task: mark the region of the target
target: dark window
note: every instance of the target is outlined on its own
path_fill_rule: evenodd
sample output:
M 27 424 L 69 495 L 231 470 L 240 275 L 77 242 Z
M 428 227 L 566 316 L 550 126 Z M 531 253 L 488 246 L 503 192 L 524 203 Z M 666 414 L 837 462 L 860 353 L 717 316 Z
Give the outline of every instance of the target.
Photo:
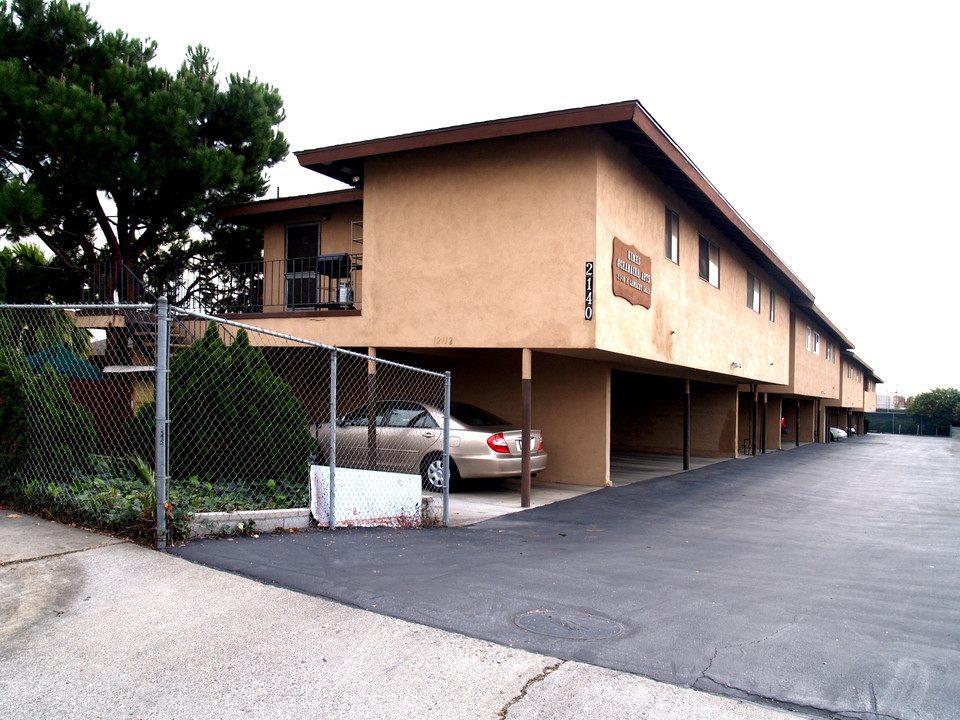
M 747 306 L 751 308 L 756 313 L 760 314 L 760 301 L 761 291 L 759 278 L 748 272 L 747 275 Z
M 679 218 L 678 214 L 666 207 L 665 257 L 675 263 L 679 264 Z
M 699 239 L 699 277 L 714 286 L 719 288 L 719 248 L 712 242 L 701 235 Z

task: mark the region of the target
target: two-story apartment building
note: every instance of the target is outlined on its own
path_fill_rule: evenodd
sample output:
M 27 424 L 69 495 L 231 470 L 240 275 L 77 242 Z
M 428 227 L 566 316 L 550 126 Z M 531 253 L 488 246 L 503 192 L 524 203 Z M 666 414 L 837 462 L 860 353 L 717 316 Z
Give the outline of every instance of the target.
M 727 202 L 644 109 L 632 102 L 508 119 L 298 152 L 302 166 L 352 186 L 348 190 L 258 202 L 225 210 L 222 218 L 263 228 L 265 252 L 249 297 L 237 308 L 271 329 L 452 373 L 454 399 L 475 403 L 517 422 L 526 402 L 534 425 L 543 429 L 551 459 L 545 481 L 603 485 L 610 480 L 610 452 L 617 449 L 732 457 L 748 448 L 780 446 L 780 416 L 790 416 L 803 441 L 824 438 L 825 400 L 846 402 L 839 376 L 840 354 L 853 346 L 814 306 L 814 295 Z M 820 343 L 815 354 L 804 348 L 809 341 Z

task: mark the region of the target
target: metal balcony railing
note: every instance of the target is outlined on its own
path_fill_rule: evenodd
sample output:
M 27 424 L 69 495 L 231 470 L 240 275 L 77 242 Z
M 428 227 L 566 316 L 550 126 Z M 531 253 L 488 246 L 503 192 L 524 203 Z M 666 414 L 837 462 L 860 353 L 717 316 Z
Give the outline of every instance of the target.
M 214 272 L 206 273 L 196 270 L 160 277 L 156 272 L 145 282 L 133 271 L 121 263 L 103 263 L 94 270 L 84 285 L 82 295 L 84 302 L 151 302 L 161 295 L 166 295 L 173 305 L 217 314 L 228 313 L 271 313 L 343 310 L 359 310 L 361 305 L 362 273 L 362 254 L 339 253 L 305 258 L 237 263 L 218 267 Z

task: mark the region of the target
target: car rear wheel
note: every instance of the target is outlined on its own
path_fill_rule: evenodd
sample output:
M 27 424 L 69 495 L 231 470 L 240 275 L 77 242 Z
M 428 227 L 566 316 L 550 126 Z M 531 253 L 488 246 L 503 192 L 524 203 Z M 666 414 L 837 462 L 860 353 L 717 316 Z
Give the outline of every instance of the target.
M 421 466 L 422 486 L 427 490 L 439 492 L 443 490 L 443 456 L 439 453 L 434 453 L 429 455 L 422 461 Z M 450 465 L 450 485 L 451 489 L 459 479 L 459 472 L 454 461 L 451 458 Z

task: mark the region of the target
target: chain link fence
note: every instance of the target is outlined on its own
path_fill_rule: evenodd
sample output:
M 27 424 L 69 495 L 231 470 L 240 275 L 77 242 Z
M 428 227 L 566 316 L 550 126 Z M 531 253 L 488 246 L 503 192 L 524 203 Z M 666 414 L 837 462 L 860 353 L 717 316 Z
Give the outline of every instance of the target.
M 71 307 L 21 306 L 0 306 L 0 501 L 16 508 L 74 523 L 102 528 L 142 540 L 150 540 L 155 524 L 156 493 L 153 478 L 153 430 L 133 422 L 141 408 L 154 402 L 153 349 L 156 345 L 157 314 L 148 305 Z M 110 365 L 95 360 L 107 357 L 107 346 L 111 346 Z M 98 333 L 89 331 L 90 325 L 103 327 Z
M 286 526 L 276 518 L 308 517 L 327 527 L 366 525 L 418 526 L 424 516 L 446 525 L 448 507 L 449 425 L 449 377 L 226 319 L 166 306 L 162 298 L 158 305 L 48 306 L 0 306 L 0 412 L 2 416 L 0 501 L 22 510 L 115 531 L 146 542 L 153 534 L 159 547 L 190 534 L 224 530 L 262 531 Z

